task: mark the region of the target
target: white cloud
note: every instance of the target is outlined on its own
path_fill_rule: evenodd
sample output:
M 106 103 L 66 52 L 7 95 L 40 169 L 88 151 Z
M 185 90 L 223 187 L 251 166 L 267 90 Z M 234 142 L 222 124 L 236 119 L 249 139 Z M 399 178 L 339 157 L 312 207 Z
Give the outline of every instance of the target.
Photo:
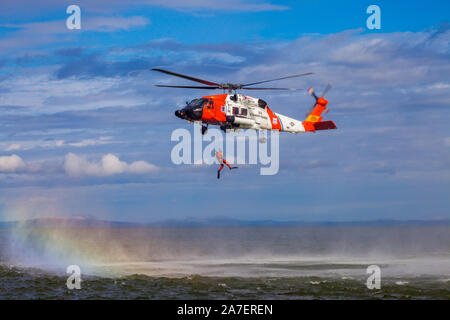
M 82 20 L 81 30 L 89 31 L 108 32 L 123 30 L 128 30 L 137 27 L 147 26 L 150 22 L 147 18 L 140 16 L 121 17 L 121 16 L 110 17 L 104 16 L 88 18 Z M 67 32 L 66 21 L 64 20 L 55 20 L 57 21 L 34 22 L 19 24 L 0 24 L 1 27 L 14 29 L 18 29 L 17 34 L 21 36 L 37 34 L 45 35 L 52 34 L 61 34 Z
M 250 12 L 281 11 L 290 9 L 287 5 L 271 4 L 277 1 L 259 0 L 188 0 L 134 0 L 133 7 L 145 9 L 146 6 L 164 7 L 180 11 L 227 11 Z M 61 0 L 42 0 L 33 2 L 28 0 L 2 0 L 2 5 L 6 5 L 8 9 L 0 11 L 0 16 L 7 16 L 13 12 L 16 14 L 22 13 L 21 8 L 25 7 L 31 12 L 39 11 L 40 12 L 57 9 L 61 7 Z M 130 5 L 130 1 L 116 0 L 97 0 L 93 1 L 86 0 L 84 1 L 77 1 L 83 12 L 87 12 L 97 14 L 116 14 L 125 8 L 129 9 Z M 12 4 L 8 6 L 8 2 Z
M 37 140 L 36 138 L 33 140 L 22 140 L 20 144 L 16 143 L 4 143 L 0 142 L 0 149 L 3 149 L 8 152 L 18 150 L 31 150 L 39 148 L 44 148 L 48 149 L 71 146 L 72 147 L 85 147 L 99 145 L 110 144 L 118 141 L 112 141 L 112 137 L 106 136 L 101 136 L 103 137 L 95 138 L 83 139 L 78 141 L 68 142 L 62 139 L 52 141 L 48 141 L 44 139 Z
M 276 11 L 288 10 L 289 7 L 281 5 L 277 5 L 266 2 L 238 0 L 219 1 L 215 0 L 196 0 L 192 1 L 178 0 L 164 1 L 166 0 L 147 0 L 144 2 L 152 5 L 165 7 L 177 10 L 200 10 L 243 11 L 253 12 Z
M 82 18 L 81 32 L 75 32 L 79 30 L 74 30 L 69 34 L 66 25 L 66 20 L 59 20 L 39 22 L 34 22 L 18 24 L 0 24 L 0 27 L 10 30 L 11 37 L 0 39 L 0 52 L 6 54 L 19 48 L 24 48 L 31 46 L 43 47 L 49 43 L 62 41 L 57 35 L 64 35 L 63 41 L 77 41 L 75 38 L 85 31 L 100 32 L 131 31 L 131 29 L 144 27 L 151 23 L 147 18 L 140 16 L 132 16 L 128 17 L 120 16 L 105 17 L 92 17 Z
M 120 30 L 129 30 L 133 28 L 139 27 L 143 27 L 149 24 L 151 22 L 147 18 L 139 16 L 133 16 L 131 17 L 96 17 L 86 21 L 86 30 L 90 31 L 109 32 Z
M 122 161 L 120 161 L 118 157 L 112 154 L 108 154 L 102 157 L 101 166 L 105 175 L 112 175 L 124 173 L 127 167 L 127 163 Z
M 24 169 L 25 168 L 25 164 L 23 160 L 18 156 L 14 154 L 15 155 L 7 156 L 0 156 L 0 173 L 6 173 L 19 171 Z
M 157 170 L 159 168 L 152 164 L 150 164 L 144 161 L 137 161 L 132 163 L 128 166 L 128 170 L 130 173 L 134 173 L 138 174 L 150 172 Z
M 91 162 L 82 157 L 76 155 L 72 153 L 68 153 L 65 158 L 64 168 L 66 173 L 70 176 L 82 176 L 86 175 L 91 176 L 108 176 L 125 173 L 136 174 L 141 174 L 154 172 L 158 170 L 158 167 L 145 161 L 137 161 L 130 164 L 120 160 L 118 157 L 112 154 L 108 154 L 103 156 L 100 162 Z
M 114 91 L 116 87 L 120 84 L 120 79 L 105 79 L 62 80 L 52 79 L 49 74 L 41 75 L 36 75 L 28 74 L 15 76 L 8 81 L 0 84 L 4 92 L 1 98 L 2 105 L 14 105 L 31 106 L 29 111 L 33 112 L 37 109 L 45 113 L 51 113 L 76 109 L 79 110 L 84 110 L 121 105 L 126 106 L 135 105 L 143 101 L 138 100 L 124 101 L 130 97 L 124 97 L 120 98 L 113 94 L 101 93 L 109 90 Z
M 95 145 L 111 143 L 107 140 L 111 140 L 111 137 L 101 137 L 98 139 L 85 139 L 78 142 L 67 143 L 67 145 L 75 147 L 82 147 Z M 58 145 L 58 141 L 57 143 L 57 146 L 63 146 L 64 145 L 64 141 Z
M 12 144 L 5 150 L 7 151 L 20 150 L 21 148 L 22 147 L 18 144 Z

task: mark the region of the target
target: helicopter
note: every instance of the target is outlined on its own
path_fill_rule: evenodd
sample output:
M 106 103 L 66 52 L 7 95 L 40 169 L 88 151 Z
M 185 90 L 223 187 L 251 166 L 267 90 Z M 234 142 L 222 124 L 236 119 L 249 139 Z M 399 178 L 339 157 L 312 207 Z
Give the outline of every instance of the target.
M 282 115 L 272 111 L 264 100 L 236 93 L 237 90 L 287 90 L 291 91 L 304 90 L 295 88 L 253 87 L 254 85 L 291 78 L 301 77 L 313 74 L 311 72 L 287 76 L 279 78 L 244 84 L 224 83 L 218 83 L 189 76 L 158 68 L 153 68 L 152 70 L 203 84 L 203 86 L 192 86 L 168 85 L 156 84 L 157 87 L 198 89 L 207 90 L 221 89 L 228 92 L 194 99 L 186 104 L 184 108 L 175 111 L 175 116 L 189 122 L 202 123 L 201 134 L 206 134 L 209 125 L 217 125 L 225 132 L 243 129 L 266 130 L 277 130 L 281 132 L 297 133 L 302 132 L 314 132 L 321 130 L 338 129 L 333 121 L 322 121 L 324 115 L 328 113 L 327 101 L 324 96 L 332 86 L 328 84 L 321 95 L 317 96 L 313 88 L 308 88 L 308 92 L 315 100 L 314 104 L 305 115 L 306 119 L 302 121 Z

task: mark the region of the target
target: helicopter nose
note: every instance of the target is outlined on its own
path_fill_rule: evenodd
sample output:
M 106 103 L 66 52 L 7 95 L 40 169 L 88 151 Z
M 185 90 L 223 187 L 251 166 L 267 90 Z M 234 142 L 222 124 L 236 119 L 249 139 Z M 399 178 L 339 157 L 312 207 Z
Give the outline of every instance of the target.
M 202 116 L 202 108 L 186 108 L 182 110 L 180 110 L 183 114 L 183 118 L 186 119 L 193 121 L 201 120 Z
M 186 117 L 185 112 L 182 110 L 176 110 L 175 112 L 175 116 L 180 117 L 178 118 L 185 119 Z

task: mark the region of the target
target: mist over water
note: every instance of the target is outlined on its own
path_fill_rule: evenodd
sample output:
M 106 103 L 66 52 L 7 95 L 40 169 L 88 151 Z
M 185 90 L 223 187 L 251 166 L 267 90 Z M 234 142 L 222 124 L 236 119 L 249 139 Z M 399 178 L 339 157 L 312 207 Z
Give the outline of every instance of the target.
M 317 297 L 308 290 L 332 286 L 321 293 L 319 297 L 347 296 L 342 290 L 354 287 L 368 294 L 365 284 L 367 277 L 366 268 L 373 264 L 380 266 L 385 288 L 391 286 L 397 290 L 411 290 L 410 286 L 419 285 L 417 292 L 438 291 L 437 298 L 449 298 L 450 272 L 450 225 L 421 226 L 411 225 L 396 226 L 307 226 L 285 227 L 148 227 L 144 228 L 82 227 L 0 229 L 0 262 L 5 273 L 21 272 L 31 277 L 57 277 L 61 281 L 60 286 L 65 287 L 66 269 L 68 265 L 80 265 L 83 275 L 97 281 L 105 281 L 109 284 L 145 282 L 144 290 L 148 296 L 148 282 L 161 281 L 176 281 L 178 290 L 200 283 L 202 288 L 217 288 L 230 294 L 237 278 L 240 284 L 248 282 L 247 290 L 258 297 L 256 288 L 269 284 L 274 287 L 258 294 L 264 297 L 275 297 L 289 288 L 305 287 L 291 297 Z M 135 295 L 133 286 L 123 293 L 122 298 L 131 298 Z M 242 287 L 233 297 L 251 297 L 242 294 Z M 404 296 L 415 296 L 410 292 Z

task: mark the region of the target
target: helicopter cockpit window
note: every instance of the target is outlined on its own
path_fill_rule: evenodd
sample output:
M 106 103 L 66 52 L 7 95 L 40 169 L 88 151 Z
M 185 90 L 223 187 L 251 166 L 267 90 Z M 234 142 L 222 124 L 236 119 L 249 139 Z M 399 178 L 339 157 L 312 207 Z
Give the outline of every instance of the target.
M 247 116 L 247 109 L 245 108 L 241 108 L 241 115 L 243 116 Z
M 187 106 L 190 108 L 198 108 L 203 106 L 203 104 L 208 100 L 204 99 L 195 99 L 190 102 L 189 102 Z
M 239 113 L 239 108 L 237 107 L 233 107 L 232 112 L 233 115 L 238 115 Z

